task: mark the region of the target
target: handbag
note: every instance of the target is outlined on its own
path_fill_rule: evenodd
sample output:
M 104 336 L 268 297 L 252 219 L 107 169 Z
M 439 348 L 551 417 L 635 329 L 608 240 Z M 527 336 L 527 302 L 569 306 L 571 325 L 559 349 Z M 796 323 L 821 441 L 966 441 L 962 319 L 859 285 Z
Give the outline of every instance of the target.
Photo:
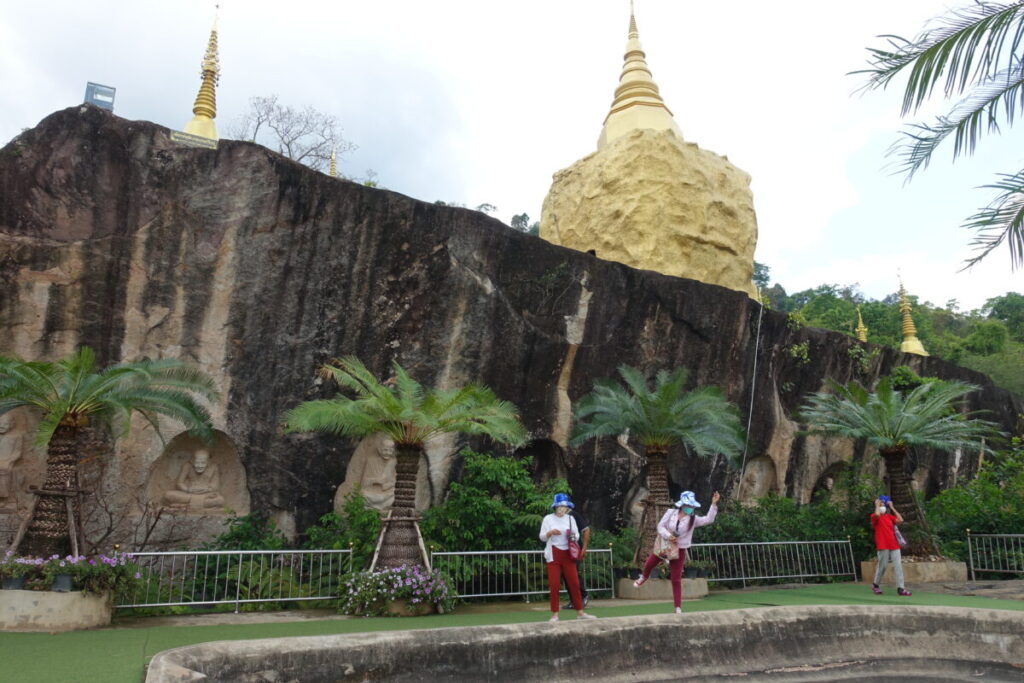
M 573 561 L 579 561 L 582 554 L 581 546 L 579 544 L 576 539 L 577 535 L 572 529 L 574 519 L 570 514 L 570 531 L 568 543 L 568 550 L 570 557 Z
M 666 539 L 659 534 L 657 534 L 655 541 L 653 553 L 663 560 L 669 561 L 678 559 L 679 555 L 679 548 L 677 542 L 673 542 Z M 675 529 L 678 538 L 678 529 L 680 521 L 678 514 Z
M 893 527 L 895 536 L 897 542 L 901 548 L 906 548 L 908 544 L 906 539 L 901 532 L 898 526 L 894 525 Z

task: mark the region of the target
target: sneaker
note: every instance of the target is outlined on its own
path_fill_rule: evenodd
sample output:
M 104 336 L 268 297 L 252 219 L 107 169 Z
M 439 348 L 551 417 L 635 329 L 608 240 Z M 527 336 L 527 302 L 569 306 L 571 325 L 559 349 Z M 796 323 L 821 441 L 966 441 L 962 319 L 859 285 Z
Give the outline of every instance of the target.
M 587 613 L 577 614 L 577 619 L 582 619 L 586 620 L 590 619 L 594 619 L 598 618 L 594 615 Z
M 571 599 L 562 605 L 562 609 L 569 610 L 574 608 Z M 582 604 L 585 609 L 589 603 L 589 595 L 584 595 L 582 599 Z
M 559 618 L 558 614 L 553 614 L 549 620 L 549 622 L 555 623 L 554 622 L 559 622 Z
M 897 592 L 899 596 L 911 596 L 912 592 L 904 588 L 898 588 Z
M 877 584 L 872 584 L 872 590 L 874 594 L 879 595 L 883 594 L 883 592 Z
M 681 607 L 676 607 L 675 610 L 675 614 L 680 614 L 681 616 L 682 612 Z
M 645 583 L 648 579 L 648 577 L 642 576 L 641 575 L 638 579 L 633 582 L 634 588 L 638 588 Z

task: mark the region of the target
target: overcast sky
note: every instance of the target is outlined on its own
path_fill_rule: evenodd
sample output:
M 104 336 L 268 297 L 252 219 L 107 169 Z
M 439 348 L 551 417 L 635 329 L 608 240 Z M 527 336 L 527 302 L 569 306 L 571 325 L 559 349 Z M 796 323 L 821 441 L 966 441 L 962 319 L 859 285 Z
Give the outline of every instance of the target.
M 1007 251 L 996 253 L 970 272 L 958 274 L 972 234 L 958 225 L 989 199 L 988 191 L 973 189 L 1024 166 L 1024 128 L 986 140 L 975 157 L 950 166 L 948 150 L 910 184 L 891 174 L 884 153 L 900 129 L 898 92 L 852 95 L 860 81 L 846 73 L 864 67 L 867 45 L 880 45 L 879 34 L 911 35 L 953 3 L 942 0 L 863 0 L 855 4 L 807 0 L 704 2 L 681 0 L 636 0 L 637 23 L 650 68 L 686 139 L 725 156 L 751 175 L 760 234 L 756 256 L 790 292 L 826 283 L 859 284 L 866 295 L 876 299 L 896 290 L 898 268 L 910 292 L 939 305 L 956 298 L 964 310 L 981 306 L 986 298 L 1024 289 L 1021 272 L 1011 273 Z M 343 173 L 359 176 L 371 168 L 385 187 L 423 200 L 496 205 L 503 221 L 525 211 L 536 221 L 554 172 L 593 152 L 621 70 L 628 23 L 629 0 L 436 0 L 287 1 L 223 0 L 219 26 L 221 74 L 217 122 L 222 134 L 252 96 L 277 94 L 283 103 L 312 106 L 340 117 L 347 138 L 360 146 L 339 164 Z M 189 120 L 214 9 L 209 0 L 64 1 L 21 3 L 5 0 L 0 28 L 0 74 L 3 78 L 0 139 L 5 141 L 52 112 L 81 101 L 89 80 L 117 87 L 115 113 L 180 129 Z

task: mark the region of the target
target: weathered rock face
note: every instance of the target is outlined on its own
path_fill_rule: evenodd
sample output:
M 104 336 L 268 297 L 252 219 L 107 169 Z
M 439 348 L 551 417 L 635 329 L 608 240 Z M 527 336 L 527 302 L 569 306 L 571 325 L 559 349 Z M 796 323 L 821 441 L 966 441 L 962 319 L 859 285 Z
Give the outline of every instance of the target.
M 746 459 L 759 458 L 749 491 L 773 490 L 805 500 L 844 464 L 874 469 L 865 444 L 800 437 L 792 415 L 805 393 L 823 388 L 826 378 L 871 380 L 903 363 L 924 374 L 972 381 L 984 387 L 970 401 L 1010 429 L 1024 405 L 981 375 L 943 362 L 882 348 L 865 364 L 855 361 L 858 341 L 816 329 L 789 330 L 783 315 L 765 311 L 742 292 L 626 267 L 521 234 L 477 212 L 434 205 L 318 174 L 253 144 L 223 140 L 216 151 L 175 146 L 162 126 L 119 119 L 94 107 L 76 107 L 53 114 L 0 151 L 0 353 L 54 359 L 86 343 L 106 362 L 143 356 L 174 356 L 193 362 L 217 378 L 223 394 L 213 413 L 220 440 L 210 459 L 239 457 L 252 509 L 272 515 L 287 529 L 301 529 L 329 510 L 357 444 L 324 436 L 283 435 L 279 427 L 282 413 L 302 400 L 334 395 L 336 389 L 315 378 L 316 366 L 338 355 L 355 354 L 383 377 L 396 359 L 423 383 L 447 386 L 480 381 L 519 406 L 534 441 L 521 452 L 535 455 L 540 476 L 567 475 L 582 509 L 602 528 L 627 520 L 641 490 L 641 464 L 611 439 L 567 449 L 571 404 L 624 362 L 647 369 L 689 367 L 693 386 L 717 384 L 751 417 Z M 169 452 L 176 429 L 165 428 L 166 445 L 140 420 L 130 437 L 119 442 L 106 478 L 124 490 L 144 493 L 162 456 L 178 464 L 163 475 L 168 481 L 185 466 L 185 456 Z M 741 479 L 720 460 L 697 461 L 676 450 L 669 455 L 673 494 L 686 487 L 706 497 L 712 488 L 732 491 Z M 923 452 L 915 464 L 932 488 L 945 486 L 977 470 L 977 453 L 946 456 Z M 438 502 L 459 462 L 453 455 L 465 441 L 452 441 L 424 459 L 423 501 Z M 808 363 L 788 350 L 806 342 Z
M 725 158 L 684 141 L 671 131 L 636 130 L 555 174 L 553 183 L 543 205 L 540 236 L 553 243 L 582 251 L 595 250 L 599 257 L 639 268 L 718 285 L 757 296 L 751 280 L 757 229 L 749 176 Z

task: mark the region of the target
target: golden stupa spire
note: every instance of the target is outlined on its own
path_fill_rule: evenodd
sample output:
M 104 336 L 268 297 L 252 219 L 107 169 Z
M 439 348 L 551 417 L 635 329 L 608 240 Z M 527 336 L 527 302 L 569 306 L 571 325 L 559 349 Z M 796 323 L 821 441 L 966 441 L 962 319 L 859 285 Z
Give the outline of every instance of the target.
M 867 336 L 868 328 L 864 325 L 859 304 L 857 307 L 857 313 L 858 323 L 856 329 L 856 335 L 858 340 L 862 342 L 868 342 Z
M 335 148 L 332 148 L 331 156 L 330 158 L 329 175 L 332 177 L 337 177 L 336 159 L 336 155 Z
M 202 82 L 194 103 L 193 109 L 194 117 L 185 125 L 184 132 L 195 135 L 215 140 L 219 139 L 214 120 L 216 116 L 216 86 L 219 80 L 220 71 L 218 57 L 217 32 L 217 20 L 215 19 L 202 65 L 201 76 Z
M 911 316 L 911 306 L 905 288 L 900 278 L 900 287 L 899 291 L 900 301 L 899 305 L 902 318 L 902 328 L 903 340 L 900 347 L 901 351 L 918 355 L 927 356 L 929 355 L 924 348 L 923 345 L 917 337 L 917 330 Z
M 633 5 L 631 0 L 629 29 L 624 64 L 614 98 L 598 141 L 598 149 L 637 129 L 671 130 L 681 138 L 682 134 L 660 94 L 659 89 L 646 62 L 645 54 L 640 43 Z

